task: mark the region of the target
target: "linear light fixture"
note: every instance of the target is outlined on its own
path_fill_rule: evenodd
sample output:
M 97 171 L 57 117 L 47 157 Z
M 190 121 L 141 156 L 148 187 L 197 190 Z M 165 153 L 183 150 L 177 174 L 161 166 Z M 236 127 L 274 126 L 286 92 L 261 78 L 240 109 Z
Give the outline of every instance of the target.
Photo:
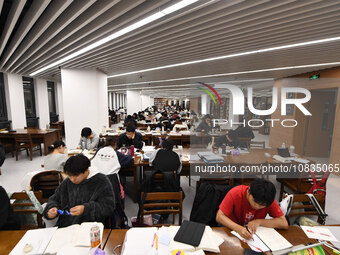
M 266 69 L 262 69 L 245 71 L 228 73 L 223 73 L 210 75 L 206 75 L 189 77 L 185 77 L 173 79 L 165 80 L 153 81 L 154 82 L 174 81 L 190 79 L 199 79 L 212 77 L 227 76 L 256 73 L 266 72 L 275 71 L 286 70 L 297 69 L 313 67 L 332 66 L 340 65 L 340 62 L 331 62 L 327 63 L 322 63 L 305 65 L 291 66 L 282 67 Z M 152 83 L 152 81 L 149 81 L 147 82 L 142 82 L 145 83 Z M 133 85 L 137 83 L 132 83 L 130 84 L 125 84 L 128 85 Z M 122 86 L 120 85 L 113 85 L 116 86 Z M 234 81 L 229 81 L 232 82 Z
M 31 77 L 37 74 L 59 65 L 82 54 L 87 52 L 108 42 L 145 25 L 161 18 L 169 14 L 185 7 L 194 3 L 199 0 L 183 0 L 151 15 L 116 32 L 84 48 L 69 55 L 38 70 L 30 74 Z
M 165 82 L 169 81 L 180 80 L 184 80 L 192 78 L 190 77 L 185 77 L 183 78 L 175 79 L 165 80 L 147 81 L 143 82 L 131 83 L 122 84 L 108 85 L 108 87 L 112 87 L 123 86 L 133 85 L 157 83 Z M 264 79 L 258 79 L 240 80 L 229 81 L 227 82 L 238 83 L 245 82 L 262 81 L 271 81 L 274 79 L 272 78 L 266 78 Z M 224 83 L 225 81 L 221 82 L 213 82 L 217 84 L 220 83 Z M 177 85 L 171 85 L 174 86 L 179 86 Z M 196 82 L 195 85 L 197 85 Z M 183 84 L 178 84 L 181 85 Z M 183 85 L 185 85 L 184 83 Z M 187 85 L 189 85 L 188 83 Z M 191 83 L 190 85 L 192 85 Z
M 167 65 L 151 68 L 135 71 L 129 72 L 113 75 L 109 75 L 108 78 L 112 78 L 117 77 L 144 72 L 159 70 L 169 68 L 187 65 L 199 63 L 212 61 L 230 58 L 261 53 L 275 51 L 279 50 L 299 47 L 306 46 L 323 43 L 331 42 L 340 40 L 340 37 L 331 37 L 333 38 L 329 38 L 316 40 L 304 42 L 273 47 L 256 50 L 226 55 L 215 57 L 197 60 L 184 62 L 175 64 Z

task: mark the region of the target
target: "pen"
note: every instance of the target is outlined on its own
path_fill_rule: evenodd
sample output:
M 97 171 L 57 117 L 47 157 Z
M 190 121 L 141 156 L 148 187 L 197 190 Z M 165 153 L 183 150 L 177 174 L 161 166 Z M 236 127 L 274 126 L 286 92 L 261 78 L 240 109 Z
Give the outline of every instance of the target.
M 251 234 L 253 234 L 249 231 L 248 227 L 249 226 L 246 226 L 246 230 Z M 255 239 L 251 238 L 252 241 L 255 241 L 253 240 Z
M 241 240 L 243 241 L 248 244 L 248 245 L 253 247 L 260 251 L 261 252 L 263 251 L 258 247 L 254 246 L 256 245 L 251 244 L 245 239 Z
M 331 250 L 332 248 L 333 253 L 340 255 L 340 252 L 336 249 L 330 245 L 326 242 L 322 242 L 322 244 L 330 248 Z

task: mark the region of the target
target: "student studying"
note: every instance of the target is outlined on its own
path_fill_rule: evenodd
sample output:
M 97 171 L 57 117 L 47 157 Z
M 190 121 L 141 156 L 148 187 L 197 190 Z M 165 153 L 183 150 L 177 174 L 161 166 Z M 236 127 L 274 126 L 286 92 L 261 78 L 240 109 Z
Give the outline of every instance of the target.
M 115 207 L 115 201 L 112 187 L 110 182 L 104 174 L 97 172 L 94 167 L 90 167 L 90 160 L 85 156 L 81 154 L 71 157 L 67 160 L 63 171 L 68 175 L 68 178 L 64 180 L 56 190 L 54 195 L 50 197 L 42 215 L 47 219 L 53 219 L 59 216 L 57 223 L 57 227 L 66 227 L 75 224 L 79 224 L 85 222 L 95 221 L 104 222 L 106 218 L 113 214 Z
M 251 187 L 243 185 L 235 187 L 229 191 L 221 203 L 216 216 L 216 221 L 221 224 L 237 232 L 241 236 L 246 239 L 250 240 L 259 226 L 274 228 L 287 229 L 288 225 L 283 213 L 275 200 L 276 189 L 274 185 L 269 181 L 261 179 L 257 179 L 252 182 Z M 268 213 L 273 219 L 265 219 Z

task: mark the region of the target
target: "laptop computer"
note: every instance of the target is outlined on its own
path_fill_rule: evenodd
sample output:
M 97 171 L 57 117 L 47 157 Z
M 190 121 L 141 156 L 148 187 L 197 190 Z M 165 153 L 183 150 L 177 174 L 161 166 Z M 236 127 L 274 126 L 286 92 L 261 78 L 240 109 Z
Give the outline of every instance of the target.
M 278 151 L 279 156 L 284 157 L 291 157 L 290 153 L 289 152 L 288 148 L 277 148 L 277 153 Z

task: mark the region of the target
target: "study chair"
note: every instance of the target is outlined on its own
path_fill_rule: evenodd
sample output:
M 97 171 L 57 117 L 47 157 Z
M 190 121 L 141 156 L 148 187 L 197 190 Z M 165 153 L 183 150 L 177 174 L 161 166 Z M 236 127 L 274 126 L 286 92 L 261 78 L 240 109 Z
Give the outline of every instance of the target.
M 16 135 L 15 136 L 16 155 L 16 162 L 18 159 L 18 152 L 23 150 L 27 150 L 26 151 L 28 157 L 28 152 L 29 150 L 30 159 L 32 162 L 32 157 L 33 151 L 39 150 L 40 152 L 40 156 L 42 156 L 42 152 L 41 145 L 40 143 L 33 143 L 30 134 L 18 134 Z
M 182 207 L 183 197 L 182 190 L 178 192 L 156 192 L 146 193 L 144 203 L 141 207 L 140 212 L 140 218 L 143 224 L 143 219 L 144 215 L 153 214 L 173 214 L 173 226 L 175 223 L 175 217 L 177 213 L 179 216 L 178 221 L 178 225 L 181 225 L 182 221 Z M 157 224 L 156 226 L 163 226 L 169 224 Z M 141 197 L 143 200 L 144 192 L 142 192 Z
M 62 174 L 60 171 L 54 170 L 50 170 L 48 171 L 44 171 L 37 174 L 32 177 L 30 184 L 32 191 L 42 191 L 42 201 L 43 203 L 47 202 L 49 197 L 54 194 L 54 193 L 56 189 L 60 184 L 63 180 Z
M 21 223 L 23 224 L 21 227 L 22 230 L 26 230 L 36 228 L 42 228 L 42 216 L 34 206 L 33 204 L 26 193 L 27 192 L 16 192 L 11 195 L 10 200 L 15 199 L 15 200 L 11 205 L 12 208 L 15 213 L 20 214 L 25 216 L 22 216 L 26 219 Z M 38 201 L 41 203 L 42 199 L 42 191 L 36 191 L 38 192 L 34 192 L 34 194 Z M 36 215 L 36 222 L 34 222 L 34 215 Z
M 324 222 L 323 221 L 317 211 L 313 204 L 311 203 L 310 199 L 307 195 L 303 194 L 295 194 L 297 195 L 293 195 L 293 200 L 291 210 L 289 214 L 288 213 L 288 218 L 298 217 L 301 216 L 307 216 L 314 215 L 318 216 L 318 223 L 322 224 Z M 315 194 L 314 196 L 322 208 L 324 208 L 324 202 L 325 202 L 322 194 Z
M 313 186 L 313 181 L 312 177 L 310 173 L 302 173 L 297 177 L 299 178 L 277 178 L 277 181 L 281 183 L 280 190 L 280 200 L 281 202 L 284 192 L 288 191 L 293 193 L 294 194 L 304 194 L 308 192 Z M 316 182 L 321 182 L 323 179 L 324 185 L 323 183 L 324 189 L 325 191 L 326 189 L 327 180 L 329 175 L 330 174 L 322 172 L 320 173 L 314 172 L 316 180 Z
M 256 149 L 265 149 L 265 141 L 250 141 L 249 146 L 249 148 Z

